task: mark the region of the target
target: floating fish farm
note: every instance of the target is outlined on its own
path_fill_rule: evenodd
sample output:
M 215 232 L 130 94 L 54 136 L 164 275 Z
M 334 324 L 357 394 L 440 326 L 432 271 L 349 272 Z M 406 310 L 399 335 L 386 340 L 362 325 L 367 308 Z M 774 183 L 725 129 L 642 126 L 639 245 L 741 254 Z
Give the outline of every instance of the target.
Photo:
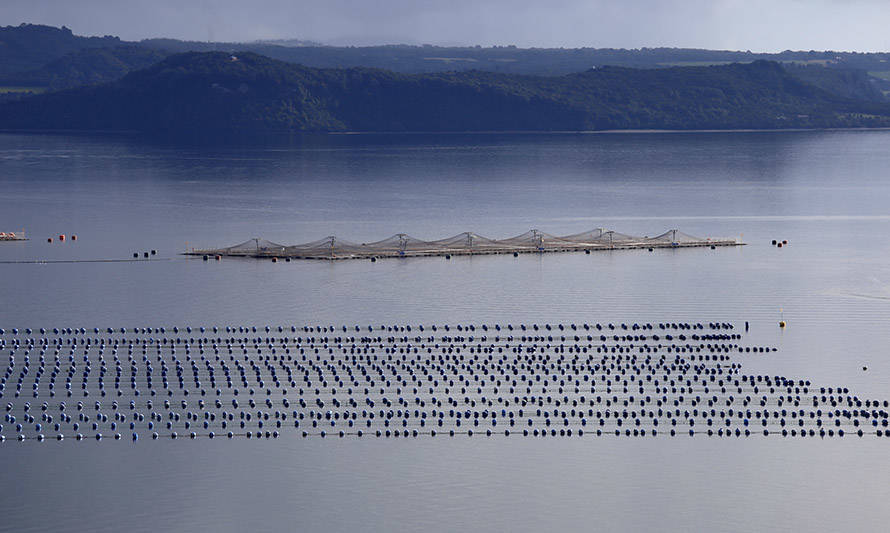
M 632 324 L 413 325 L 161 328 L 0 330 L 0 349 L 5 365 L 0 383 L 0 442 L 168 439 L 381 438 L 505 437 L 514 438 L 618 438 L 743 437 L 834 438 L 890 437 L 887 401 L 859 397 L 845 387 L 817 385 L 798 377 L 774 376 L 745 372 L 743 362 L 772 355 L 776 348 L 746 345 L 742 334 L 729 323 L 636 323 Z
M 186 255 L 203 256 L 205 260 L 211 257 L 245 257 L 282 259 L 373 259 L 391 257 L 443 256 L 449 259 L 452 255 L 517 254 L 524 253 L 568 252 L 625 249 L 649 249 L 662 248 L 735 246 L 743 244 L 734 239 L 715 239 L 694 237 L 675 229 L 663 233 L 655 237 L 639 237 L 600 228 L 590 231 L 558 237 L 534 229 L 517 236 L 501 240 L 490 239 L 468 231 L 449 238 L 431 241 L 421 240 L 402 233 L 380 241 L 360 244 L 344 240 L 334 236 L 308 243 L 295 245 L 284 245 L 257 238 L 229 247 L 209 249 L 195 249 L 188 251 Z

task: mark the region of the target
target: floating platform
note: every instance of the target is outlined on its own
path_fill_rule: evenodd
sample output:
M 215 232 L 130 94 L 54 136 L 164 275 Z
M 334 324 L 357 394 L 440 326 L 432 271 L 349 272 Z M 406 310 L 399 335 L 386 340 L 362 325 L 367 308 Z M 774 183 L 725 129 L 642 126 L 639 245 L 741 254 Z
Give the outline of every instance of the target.
M 808 438 L 890 437 L 890 401 L 858 396 L 845 386 L 814 384 L 808 380 L 742 370 L 745 364 L 773 356 L 776 348 L 749 344 L 732 323 L 574 323 L 323 326 L 251 326 L 103 328 L 0 329 L 6 379 L 0 380 L 0 405 L 4 405 L 0 441 L 99 440 L 334 437 L 400 438 L 473 436 L 522 438 L 673 437 L 688 436 L 726 438 L 769 436 Z
M 331 236 L 309 243 L 294 245 L 282 245 L 258 237 L 230 247 L 207 249 L 192 249 L 184 254 L 196 256 L 235 257 L 341 260 L 436 256 L 469 255 L 572 252 L 626 249 L 639 249 L 735 246 L 745 244 L 735 239 L 721 239 L 693 237 L 674 228 L 655 237 L 639 237 L 601 228 L 589 231 L 565 236 L 556 236 L 533 229 L 515 237 L 499 240 L 487 238 L 471 232 L 465 232 L 446 239 L 426 241 L 401 233 L 380 241 L 359 244 Z
M 19 232 L 0 232 L 0 242 L 17 241 L 24 241 L 29 240 L 25 235 L 24 229 Z

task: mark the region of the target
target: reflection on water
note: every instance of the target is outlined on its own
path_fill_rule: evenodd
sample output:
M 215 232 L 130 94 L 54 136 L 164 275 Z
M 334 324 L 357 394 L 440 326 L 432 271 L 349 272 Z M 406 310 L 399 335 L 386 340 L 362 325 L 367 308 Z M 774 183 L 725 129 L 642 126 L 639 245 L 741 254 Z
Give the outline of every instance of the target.
M 778 353 L 746 357 L 742 365 L 753 372 L 848 387 L 861 396 L 890 399 L 890 328 L 888 250 L 890 132 L 789 132 L 589 135 L 373 135 L 312 137 L 274 146 L 180 147 L 113 138 L 0 134 L 0 231 L 27 229 L 32 241 L 0 244 L 0 261 L 28 259 L 116 259 L 156 248 L 164 261 L 72 264 L 0 264 L 0 327 L 318 324 L 727 321 L 751 323 L 750 343 L 778 346 Z M 885 442 L 870 440 L 574 440 L 464 439 L 280 441 L 2 444 L 6 478 L 0 502 L 3 529 L 157 530 L 332 529 L 627 529 L 880 529 L 886 489 Z M 427 239 L 469 231 L 501 239 L 532 228 L 565 235 L 601 226 L 649 236 L 675 227 L 696 236 L 741 237 L 749 245 L 735 249 L 698 249 L 397 260 L 277 263 L 242 260 L 203 263 L 177 255 L 188 247 L 224 246 L 257 236 L 277 242 L 304 242 L 331 235 L 363 243 L 401 232 Z M 47 236 L 78 234 L 77 243 L 46 243 Z M 782 250 L 768 245 L 776 237 L 791 242 Z M 780 308 L 789 327 L 779 331 Z

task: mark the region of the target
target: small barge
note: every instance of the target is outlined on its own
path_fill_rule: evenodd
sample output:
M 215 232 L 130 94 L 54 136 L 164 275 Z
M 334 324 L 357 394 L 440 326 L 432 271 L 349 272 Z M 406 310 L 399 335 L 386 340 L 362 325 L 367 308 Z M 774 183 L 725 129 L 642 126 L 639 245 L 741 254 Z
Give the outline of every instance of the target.
M 19 232 L 0 232 L 0 242 L 7 241 L 24 241 L 28 240 L 23 229 Z

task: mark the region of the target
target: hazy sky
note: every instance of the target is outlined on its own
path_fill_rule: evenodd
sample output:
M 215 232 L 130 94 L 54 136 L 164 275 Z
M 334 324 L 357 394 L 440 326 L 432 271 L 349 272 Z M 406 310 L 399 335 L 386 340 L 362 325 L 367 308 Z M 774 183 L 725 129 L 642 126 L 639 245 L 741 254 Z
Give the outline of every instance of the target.
M 411 43 L 505 45 L 552 47 L 619 47 L 668 46 L 767 51 L 790 49 L 890 51 L 890 0 L 392 0 L 0 0 L 0 24 L 39 23 L 69 27 L 79 35 L 116 35 L 129 40 L 161 36 L 195 40 L 238 41 L 279 38 L 309 39 L 334 44 Z

